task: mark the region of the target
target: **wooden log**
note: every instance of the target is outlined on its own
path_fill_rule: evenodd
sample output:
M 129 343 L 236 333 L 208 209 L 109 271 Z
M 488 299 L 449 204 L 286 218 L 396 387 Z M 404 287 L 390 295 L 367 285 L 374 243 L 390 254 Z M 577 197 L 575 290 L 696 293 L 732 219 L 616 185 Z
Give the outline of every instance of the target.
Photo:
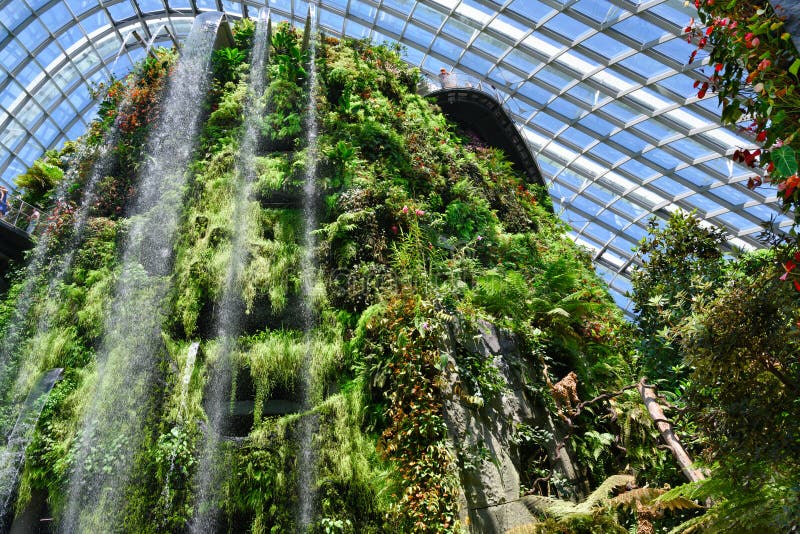
M 706 478 L 700 470 L 692 467 L 693 462 L 689 455 L 685 450 L 675 434 L 671 424 L 666 418 L 662 408 L 658 402 L 654 386 L 647 385 L 643 377 L 638 384 L 637 388 L 646 407 L 650 416 L 653 420 L 663 440 L 672 453 L 684 474 L 690 482 L 697 482 Z

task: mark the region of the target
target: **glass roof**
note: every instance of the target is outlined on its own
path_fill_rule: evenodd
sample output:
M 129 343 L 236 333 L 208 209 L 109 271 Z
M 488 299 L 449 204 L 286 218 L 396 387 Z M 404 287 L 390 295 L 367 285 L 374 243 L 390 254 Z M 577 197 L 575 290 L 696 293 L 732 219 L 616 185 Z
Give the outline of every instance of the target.
M 319 23 L 327 34 L 403 43 L 407 60 L 434 77 L 443 67 L 465 80 L 477 78 L 485 88 L 501 99 L 530 145 L 548 185 L 557 212 L 571 225 L 573 240 L 589 248 L 616 301 L 629 312 L 631 247 L 646 234 L 647 219 L 653 214 L 663 218 L 679 208 L 696 211 L 710 224 L 727 229 L 732 246 L 749 248 L 761 246 L 756 237 L 765 221 L 775 218 L 780 228 L 791 226 L 791 219 L 780 212 L 775 188 L 746 189 L 749 171 L 727 157 L 738 147 L 754 147 L 753 140 L 719 124 L 719 111 L 713 94 L 698 102 L 692 87 L 707 59 L 703 51 L 692 64 L 685 64 L 693 49 L 681 35 L 694 10 L 681 0 L 319 0 Z M 47 148 L 55 148 L 83 133 L 96 108 L 87 91 L 91 83 L 122 75 L 154 45 L 167 45 L 184 40 L 198 11 L 222 10 L 234 17 L 254 16 L 266 1 L 198 0 L 0 0 L 0 182 L 7 185 Z M 273 21 L 286 19 L 303 22 L 309 3 L 301 0 L 269 0 Z

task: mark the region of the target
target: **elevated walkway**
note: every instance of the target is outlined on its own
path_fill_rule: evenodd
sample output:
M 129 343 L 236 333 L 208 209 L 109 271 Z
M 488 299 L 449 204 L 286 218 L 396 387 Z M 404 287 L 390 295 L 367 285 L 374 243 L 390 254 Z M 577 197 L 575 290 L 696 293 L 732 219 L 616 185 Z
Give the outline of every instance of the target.
M 421 91 L 423 95 L 433 98 L 444 114 L 462 128 L 475 135 L 486 145 L 503 150 L 516 169 L 524 175 L 528 183 L 544 186 L 544 180 L 533 155 L 513 120 L 503 107 L 499 96 L 494 88 L 484 82 L 461 74 L 443 73 L 438 80 L 429 79 Z
M 34 246 L 34 240 L 32 236 L 42 224 L 40 224 L 41 214 L 36 208 L 12 196 L 8 210 L 5 216 L 0 219 L 0 291 L 4 289 L 2 277 L 7 271 L 9 262 L 21 260 L 25 251 Z

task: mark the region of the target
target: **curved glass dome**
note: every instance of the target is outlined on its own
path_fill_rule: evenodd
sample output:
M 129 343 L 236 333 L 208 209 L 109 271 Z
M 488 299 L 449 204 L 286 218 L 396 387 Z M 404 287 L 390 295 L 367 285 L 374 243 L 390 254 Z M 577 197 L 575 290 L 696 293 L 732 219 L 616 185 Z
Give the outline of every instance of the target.
M 662 219 L 678 208 L 697 211 L 708 223 L 728 230 L 732 247 L 759 247 L 756 237 L 765 222 L 774 218 L 779 228 L 791 225 L 790 218 L 780 213 L 775 189 L 768 186 L 751 192 L 744 186 L 752 172 L 726 157 L 738 147 L 753 147 L 753 141 L 721 125 L 715 96 L 698 101 L 691 87 L 707 59 L 701 52 L 693 64 L 685 64 L 694 48 L 681 34 L 694 11 L 679 0 L 319 0 L 319 24 L 327 34 L 403 43 L 407 60 L 435 78 L 443 67 L 459 81 L 477 80 L 482 87 L 501 99 L 535 154 L 557 210 L 573 229 L 572 237 L 591 251 L 596 265 L 619 305 L 626 309 L 633 247 L 646 233 L 647 220 L 654 214 Z M 254 16 L 265 2 L 218 0 L 0 0 L 0 170 L 2 183 L 9 185 L 40 154 L 82 134 L 95 111 L 88 89 L 92 83 L 123 74 L 154 45 L 168 45 L 184 40 L 197 13 L 210 10 L 223 11 L 234 17 Z M 299 0 L 269 0 L 273 21 L 287 19 L 303 23 L 309 3 Z

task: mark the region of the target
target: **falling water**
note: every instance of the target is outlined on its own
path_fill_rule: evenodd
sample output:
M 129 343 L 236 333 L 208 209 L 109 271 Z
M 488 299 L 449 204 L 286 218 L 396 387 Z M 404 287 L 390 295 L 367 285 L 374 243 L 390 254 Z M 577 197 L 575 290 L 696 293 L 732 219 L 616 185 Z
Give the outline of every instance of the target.
M 268 41 L 270 30 L 269 15 L 262 10 L 259 14 L 251 58 L 251 66 L 243 134 L 237 160 L 237 182 L 232 227 L 233 231 L 232 248 L 221 301 L 215 312 L 216 337 L 219 341 L 218 355 L 205 396 L 205 407 L 208 423 L 203 452 L 198 469 L 196 483 L 196 507 L 194 516 L 190 524 L 190 531 L 194 533 L 207 533 L 215 530 L 219 507 L 216 492 L 222 485 L 226 466 L 219 453 L 220 438 L 228 415 L 227 403 L 231 378 L 231 359 L 244 311 L 242 307 L 240 281 L 247 257 L 247 232 L 251 187 L 256 175 L 254 163 L 263 108 L 262 96 L 265 84 L 265 57 L 268 53 Z
M 0 453 L 0 532 L 5 532 L 10 525 L 5 522 L 11 515 L 11 507 L 16 489 L 20 470 L 24 462 L 25 451 L 33 436 L 34 430 L 49 393 L 62 374 L 63 368 L 49 370 L 38 382 L 28 395 L 23 405 L 19 418 L 10 434 L 5 448 Z
M 35 294 L 39 279 L 47 273 L 50 259 L 48 255 L 52 241 L 53 236 L 51 232 L 42 232 L 31 254 L 25 271 L 23 287 L 17 297 L 17 304 L 13 315 L 0 339 L 0 391 L 5 393 L 11 391 L 12 384 L 17 374 L 17 364 L 21 353 L 20 349 L 25 328 L 32 308 L 35 303 Z M 82 142 L 73 159 L 73 163 L 56 189 L 54 196 L 60 200 L 66 198 L 68 190 L 75 184 L 78 179 L 79 163 L 89 157 L 90 152 L 93 148 Z M 5 405 L 2 410 L 9 410 L 11 406 Z
M 304 39 L 308 46 L 309 55 L 308 100 L 305 119 L 307 136 L 306 143 L 306 173 L 304 185 L 304 251 L 301 261 L 301 277 L 303 296 L 303 320 L 306 351 L 302 369 L 302 410 L 307 413 L 312 407 L 311 390 L 312 386 L 311 371 L 313 332 L 316 321 L 314 310 L 313 298 L 317 275 L 317 269 L 315 257 L 315 232 L 317 225 L 317 212 L 319 196 L 316 180 L 316 175 L 318 160 L 318 127 L 316 113 L 317 79 L 316 64 L 316 14 L 314 5 L 309 3 L 309 13 L 306 24 L 306 35 Z M 301 419 L 299 431 L 298 482 L 299 507 L 298 532 L 303 533 L 307 531 L 313 519 L 315 495 L 316 463 L 312 440 L 318 424 L 315 414 L 307 414 Z
M 184 195 L 187 170 L 197 138 L 204 99 L 209 87 L 211 53 L 223 13 L 209 12 L 197 16 L 165 94 L 160 118 L 148 141 L 148 158 L 143 166 L 127 237 L 122 248 L 121 272 L 116 283 L 111 309 L 107 315 L 104 338 L 97 357 L 98 377 L 88 408 L 81 422 L 70 480 L 67 505 L 61 526 L 63 532 L 101 531 L 119 523 L 116 517 L 124 508 L 123 495 L 141 441 L 151 386 L 158 367 L 164 301 L 168 290 L 175 233 Z
M 199 348 L 199 342 L 193 342 L 189 347 L 180 384 L 181 389 L 180 393 L 176 424 L 180 427 L 185 423 L 186 409 L 186 402 L 188 394 L 188 390 L 194 369 Z M 165 526 L 171 507 L 171 502 L 169 497 L 170 481 L 174 473 L 178 452 L 175 448 L 170 455 L 170 466 L 165 478 L 160 500 L 165 506 L 165 510 L 163 511 L 164 521 L 162 528 Z

